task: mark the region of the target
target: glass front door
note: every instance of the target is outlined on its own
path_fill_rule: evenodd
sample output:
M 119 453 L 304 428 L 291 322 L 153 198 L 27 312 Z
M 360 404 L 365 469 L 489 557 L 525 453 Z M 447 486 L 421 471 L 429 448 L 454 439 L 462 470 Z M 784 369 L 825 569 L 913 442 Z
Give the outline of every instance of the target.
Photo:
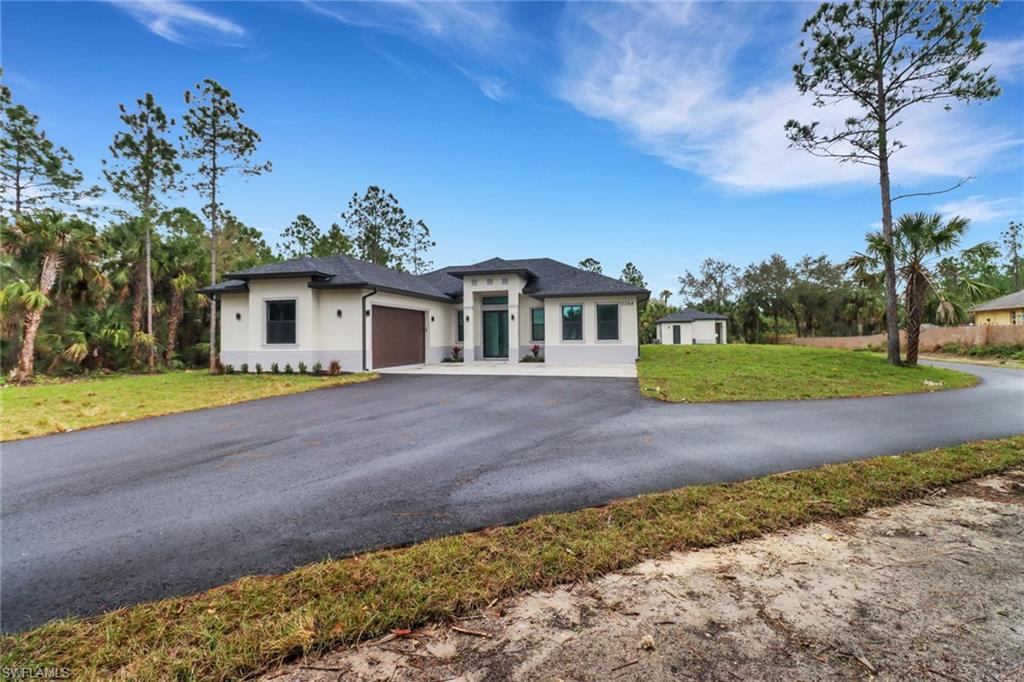
M 483 311 L 483 354 L 485 358 L 507 358 L 509 353 L 508 336 L 508 311 Z

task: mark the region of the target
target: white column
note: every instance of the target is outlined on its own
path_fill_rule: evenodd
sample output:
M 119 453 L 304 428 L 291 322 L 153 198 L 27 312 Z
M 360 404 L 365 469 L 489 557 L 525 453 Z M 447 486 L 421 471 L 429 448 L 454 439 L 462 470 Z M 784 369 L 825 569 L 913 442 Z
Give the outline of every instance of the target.
M 508 316 L 509 314 L 508 329 L 509 362 L 518 362 L 521 356 L 520 352 L 519 343 L 520 333 L 519 335 L 520 326 L 518 298 L 517 294 L 510 291 L 509 293 Z
M 464 331 L 463 352 L 464 362 L 475 362 L 475 336 L 474 332 L 476 325 L 476 316 L 474 308 L 472 304 L 473 300 L 473 294 L 468 294 L 464 300 L 463 310 L 462 310 Z

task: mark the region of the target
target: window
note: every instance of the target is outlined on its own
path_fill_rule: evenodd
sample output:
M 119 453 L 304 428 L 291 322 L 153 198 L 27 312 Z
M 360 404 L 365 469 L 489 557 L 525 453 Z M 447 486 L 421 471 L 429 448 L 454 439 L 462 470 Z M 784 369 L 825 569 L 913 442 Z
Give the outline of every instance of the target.
M 457 342 L 464 342 L 464 313 L 462 309 L 457 310 Z
M 531 308 L 531 341 L 544 341 L 545 336 L 544 321 L 544 308 Z
M 508 296 L 491 296 L 489 297 L 483 297 L 482 302 L 483 305 L 508 305 Z
M 599 304 L 596 306 L 597 318 L 597 340 L 619 340 L 619 333 L 618 304 Z
M 296 344 L 296 300 L 278 300 L 276 301 L 266 301 L 266 344 Z
M 562 340 L 583 340 L 582 312 L 582 305 L 562 305 Z

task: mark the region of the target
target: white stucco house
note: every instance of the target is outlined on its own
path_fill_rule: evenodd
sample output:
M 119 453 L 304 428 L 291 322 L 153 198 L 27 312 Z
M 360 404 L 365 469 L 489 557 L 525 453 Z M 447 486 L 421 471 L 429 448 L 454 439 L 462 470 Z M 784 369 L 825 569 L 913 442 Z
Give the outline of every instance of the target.
M 669 345 L 710 344 L 727 344 L 727 316 L 715 313 L 706 313 L 695 308 L 689 307 L 685 309 L 658 319 L 655 323 L 658 343 Z
M 633 363 L 638 356 L 638 303 L 650 297 L 647 290 L 547 258 L 512 260 L 494 258 L 468 266 L 448 267 L 418 276 L 341 255 L 322 258 L 303 257 L 228 274 L 226 280 L 200 290 L 220 300 L 220 356 L 223 364 L 261 366 L 320 362 L 325 368 L 336 359 L 346 372 L 441 361 L 451 356 L 451 347 L 460 346 L 465 361 L 519 361 L 535 343 L 541 346 L 545 363 Z

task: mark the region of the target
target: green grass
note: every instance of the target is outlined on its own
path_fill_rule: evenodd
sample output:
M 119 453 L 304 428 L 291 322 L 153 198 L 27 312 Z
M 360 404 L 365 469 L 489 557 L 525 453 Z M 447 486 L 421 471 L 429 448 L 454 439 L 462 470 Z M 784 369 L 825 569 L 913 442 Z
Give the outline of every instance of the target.
M 433 621 L 450 618 L 524 590 L 583 580 L 677 550 L 722 544 L 805 523 L 863 513 L 869 508 L 901 502 L 945 485 L 1024 465 L 1024 435 L 900 456 L 875 458 L 727 484 L 696 486 L 620 500 L 606 506 L 538 517 L 517 525 L 429 540 L 412 546 L 312 564 L 283 575 L 248 577 L 200 594 L 134 606 L 89 619 L 63 619 L 0 640 L 0 666 L 68 666 L 74 677 L 134 680 L 235 679 L 256 674 L 286 660 Z
M 0 389 L 3 419 L 0 441 L 6 441 L 223 405 L 376 379 L 376 374 L 352 374 L 333 376 L 251 374 L 213 375 L 204 370 L 147 375 L 118 375 L 28 386 L 5 386 Z
M 888 364 L 885 359 L 873 353 L 782 345 L 750 345 L 734 344 L 681 346 L 661 345 L 642 346 L 638 369 L 639 382 L 642 395 L 671 402 L 701 402 L 833 398 L 888 395 L 967 387 L 977 383 L 976 376 L 951 370 L 924 366 L 899 367 Z

